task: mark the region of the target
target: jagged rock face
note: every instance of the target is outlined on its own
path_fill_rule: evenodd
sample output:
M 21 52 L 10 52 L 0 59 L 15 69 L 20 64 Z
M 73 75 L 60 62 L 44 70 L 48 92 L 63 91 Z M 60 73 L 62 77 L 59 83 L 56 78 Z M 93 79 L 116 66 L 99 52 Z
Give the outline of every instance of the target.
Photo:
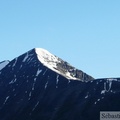
M 59 59 L 61 62 L 57 64 L 57 68 L 58 68 L 60 72 L 64 74 L 65 72 L 69 72 L 72 77 L 74 77 L 79 80 L 86 81 L 94 80 L 94 78 L 89 75 L 88 75 L 82 71 L 77 69 L 76 68 L 72 66 L 68 63 L 60 59 Z
M 88 75 L 82 71 L 77 69 L 76 68 L 72 66 L 68 63 L 65 61 L 64 61 L 56 56 L 51 54 L 51 53 L 45 50 L 40 48 L 36 48 L 35 50 L 37 54 L 38 58 L 41 63 L 49 68 L 54 71 L 58 73 L 59 74 L 60 74 L 69 79 L 77 80 L 86 81 L 93 80 L 94 78 Z
M 65 74 L 60 74 L 54 70 L 54 68 L 48 68 L 47 64 L 40 62 L 36 53 L 34 49 L 26 53 L 13 60 L 4 67 L 0 72 L 0 97 L 1 95 L 0 104 L 0 120 L 99 120 L 100 111 L 120 111 L 120 79 L 118 78 L 91 80 L 85 80 L 78 77 L 80 79 L 69 79 L 72 73 L 71 66 L 68 65 L 65 69 L 71 72 L 67 78 Z M 66 65 L 57 65 L 63 69 Z M 52 63 L 56 70 L 56 63 L 54 66 Z M 63 70 L 59 70 L 59 72 L 61 71 Z M 69 63 L 64 63 L 67 64 Z

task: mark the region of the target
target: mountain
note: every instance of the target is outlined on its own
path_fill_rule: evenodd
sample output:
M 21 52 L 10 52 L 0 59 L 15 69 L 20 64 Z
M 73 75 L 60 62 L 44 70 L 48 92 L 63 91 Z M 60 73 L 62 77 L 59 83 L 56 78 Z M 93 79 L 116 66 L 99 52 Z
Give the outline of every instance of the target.
M 3 67 L 0 71 L 0 97 L 1 95 L 0 102 L 0 120 L 99 120 L 100 111 L 120 111 L 120 78 L 112 78 L 96 79 L 80 70 L 77 69 L 65 61 L 52 54 L 46 50 L 39 48 L 35 48 L 16 58 L 11 61 Z

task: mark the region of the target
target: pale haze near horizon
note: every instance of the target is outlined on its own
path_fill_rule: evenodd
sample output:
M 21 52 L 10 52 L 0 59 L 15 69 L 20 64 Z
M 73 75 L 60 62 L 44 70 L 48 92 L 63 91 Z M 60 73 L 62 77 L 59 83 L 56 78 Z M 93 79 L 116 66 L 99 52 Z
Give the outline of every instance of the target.
M 43 48 L 47 50 L 66 61 L 77 68 L 87 73 L 95 78 L 114 77 L 120 77 L 120 58 L 119 54 L 120 48 L 120 2 L 119 0 L 112 1 L 114 0 L 103 0 L 99 1 L 93 0 L 61 0 L 50 0 L 52 1 L 46 0 L 43 1 L 39 0 L 17 0 L 19 1 L 13 0 L 1 0 L 0 3 L 0 61 L 7 60 L 11 60 L 15 58 L 33 48 Z

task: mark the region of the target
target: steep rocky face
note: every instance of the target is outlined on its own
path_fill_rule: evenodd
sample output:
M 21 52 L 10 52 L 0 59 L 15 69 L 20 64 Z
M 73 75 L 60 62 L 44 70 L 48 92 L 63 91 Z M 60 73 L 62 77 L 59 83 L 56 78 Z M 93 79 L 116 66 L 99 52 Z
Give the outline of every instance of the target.
M 0 120 L 99 120 L 100 111 L 120 111 L 120 78 L 94 79 L 87 74 L 83 73 L 85 77 L 79 73 L 76 72 L 80 70 L 77 70 L 72 67 L 67 63 L 63 61 L 59 58 L 54 57 L 47 59 L 47 55 L 43 54 L 44 51 L 42 51 L 42 55 L 34 49 L 16 58 L 6 65 L 0 72 L 0 97 L 1 95 L 0 104 Z M 67 76 L 66 73 L 70 73 Z M 40 58 L 43 57 L 42 60 Z M 88 78 L 92 78 L 89 80 Z M 38 57 L 39 54 L 39 58 Z
M 59 69 L 59 71 L 63 74 L 68 72 L 71 76 L 79 80 L 86 81 L 94 80 L 94 78 L 89 75 L 88 75 L 82 71 L 77 69 L 76 68 L 72 66 L 68 63 L 64 61 L 59 58 L 59 62 L 60 60 L 61 62 L 57 64 L 57 69 Z M 71 77 L 71 79 L 72 79 L 72 78 Z
M 72 66 L 68 63 L 65 61 L 64 61 L 56 56 L 52 54 L 46 50 L 45 50 L 41 48 L 36 48 L 35 51 L 37 54 L 39 61 L 44 65 L 54 71 L 58 73 L 59 74 L 60 74 L 69 79 L 78 80 L 84 81 L 93 80 L 94 78 L 88 75 L 82 71 L 77 69 L 76 68 Z

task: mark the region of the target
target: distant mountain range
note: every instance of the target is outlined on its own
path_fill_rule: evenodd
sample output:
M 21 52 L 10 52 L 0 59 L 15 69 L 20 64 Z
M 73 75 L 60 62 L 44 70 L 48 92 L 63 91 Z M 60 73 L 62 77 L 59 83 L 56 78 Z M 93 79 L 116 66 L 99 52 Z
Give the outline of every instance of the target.
M 0 97 L 1 95 L 0 102 L 0 120 L 99 120 L 100 115 L 100 111 L 120 111 L 120 78 L 113 78 L 95 79 L 91 76 L 82 71 L 75 68 L 65 61 L 47 51 L 47 50 L 40 48 L 35 48 L 23 54 L 16 58 L 11 61 L 6 61 L 0 62 Z

